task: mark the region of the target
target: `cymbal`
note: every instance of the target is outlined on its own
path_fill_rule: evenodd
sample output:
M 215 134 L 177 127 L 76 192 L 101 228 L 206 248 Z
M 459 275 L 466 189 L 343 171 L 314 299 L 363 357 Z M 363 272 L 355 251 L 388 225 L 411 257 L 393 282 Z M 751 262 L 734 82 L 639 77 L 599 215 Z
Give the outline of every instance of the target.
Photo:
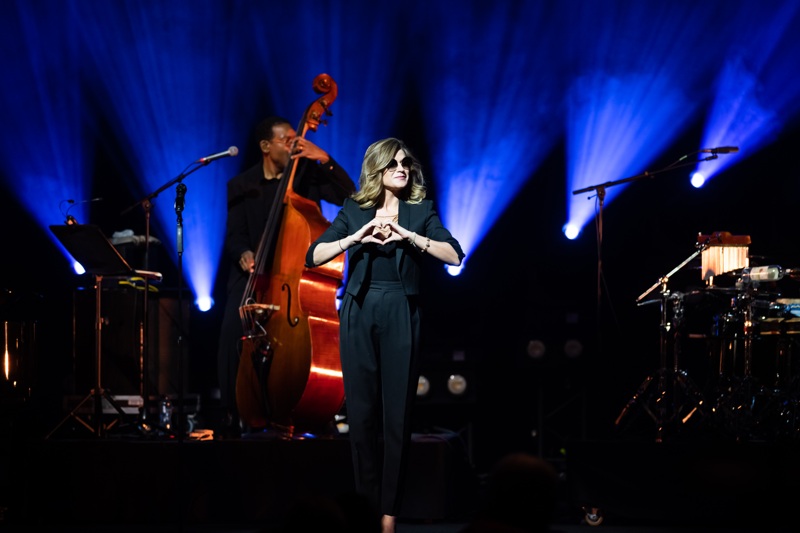
M 767 301 L 773 301 L 782 295 L 781 293 L 773 290 L 769 291 L 763 289 L 751 288 L 746 290 L 735 287 L 722 287 L 710 286 L 703 290 L 710 294 L 720 297 L 724 296 L 729 297 L 736 295 L 747 295 L 754 300 Z
M 720 286 L 712 285 L 700 290 L 703 291 L 709 291 L 712 293 L 738 293 L 742 291 L 736 287 Z

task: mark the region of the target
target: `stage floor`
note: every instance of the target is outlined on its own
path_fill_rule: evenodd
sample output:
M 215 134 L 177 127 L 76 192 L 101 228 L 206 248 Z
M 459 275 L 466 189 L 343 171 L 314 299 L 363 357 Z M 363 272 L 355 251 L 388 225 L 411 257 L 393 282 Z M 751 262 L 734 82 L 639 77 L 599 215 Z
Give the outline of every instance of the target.
M 147 526 L 178 524 L 197 526 L 220 524 L 242 527 L 279 523 L 296 501 L 315 495 L 347 495 L 353 488 L 349 443 L 346 436 L 280 438 L 260 434 L 225 440 L 201 440 L 107 435 L 93 439 L 4 440 L 5 460 L 0 506 L 5 523 L 51 526 L 129 524 Z M 407 482 L 410 496 L 403 504 L 402 515 L 412 521 L 458 521 L 466 518 L 478 499 L 479 480 L 456 434 L 414 434 L 411 457 L 413 467 Z
M 104 438 L 33 440 L 4 437 L 0 525 L 20 532 L 34 526 L 53 531 L 132 531 L 261 532 L 283 530 L 294 504 L 310 495 L 347 495 L 353 485 L 347 437 L 281 439 L 247 436 L 239 439 L 202 441 L 109 436 Z M 562 477 L 554 531 L 570 532 L 588 528 L 585 511 L 594 507 L 600 514 L 603 532 L 663 531 L 795 531 L 794 505 L 800 496 L 800 448 L 796 444 L 624 441 L 576 441 L 566 446 L 566 460 L 556 465 Z M 454 533 L 466 525 L 481 502 L 483 473 L 475 471 L 457 434 L 414 434 L 408 492 L 397 532 Z
M 214 532 L 281 531 L 297 503 L 311 496 L 336 497 L 352 493 L 354 483 L 347 434 L 299 435 L 290 438 L 272 433 L 258 433 L 230 439 L 200 439 L 136 433 L 134 423 L 127 430 L 117 427 L 99 436 L 71 419 L 48 439 L 47 432 L 31 431 L 21 420 L 31 421 L 36 417 L 20 417 L 0 431 L 0 529 L 23 531 L 36 527 L 54 531 L 180 531 Z M 795 505 L 800 499 L 800 443 L 797 439 L 737 441 L 704 433 L 669 434 L 662 442 L 655 442 L 652 424 L 645 418 L 640 432 L 632 431 L 623 438 L 566 440 L 561 457 L 551 460 L 559 473 L 558 504 L 553 531 L 576 531 L 589 526 L 587 510 L 597 511 L 604 531 L 796 531 Z M 409 474 L 398 532 L 451 533 L 463 528 L 481 505 L 486 471 L 476 468 L 467 432 L 430 431 L 413 434 Z M 492 438 L 512 442 L 502 431 Z

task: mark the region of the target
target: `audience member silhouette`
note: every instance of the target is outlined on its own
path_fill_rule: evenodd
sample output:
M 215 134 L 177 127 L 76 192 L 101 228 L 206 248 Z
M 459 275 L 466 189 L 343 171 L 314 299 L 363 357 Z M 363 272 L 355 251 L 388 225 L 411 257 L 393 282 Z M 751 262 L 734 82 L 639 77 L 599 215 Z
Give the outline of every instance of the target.
M 554 467 L 544 459 L 522 452 L 515 452 L 504 457 L 496 463 L 487 478 L 484 499 L 478 512 L 468 525 L 460 531 L 464 533 L 542 533 L 548 531 L 555 514 L 558 475 Z
M 381 517 L 365 497 L 353 492 L 346 492 L 334 496 L 318 493 L 310 493 L 296 499 L 287 509 L 282 525 L 275 531 L 278 533 L 298 531 L 323 531 L 327 533 L 381 533 Z M 274 530 L 264 528 L 260 533 L 269 533 Z

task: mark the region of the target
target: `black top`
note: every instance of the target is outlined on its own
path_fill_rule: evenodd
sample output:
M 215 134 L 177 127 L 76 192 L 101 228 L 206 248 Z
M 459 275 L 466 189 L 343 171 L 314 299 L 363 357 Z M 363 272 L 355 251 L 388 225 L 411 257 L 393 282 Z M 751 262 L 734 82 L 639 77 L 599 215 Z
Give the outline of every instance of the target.
M 421 245 L 428 236 L 433 240 L 447 242 L 452 245 L 461 260 L 465 255 L 459 243 L 443 225 L 431 199 L 426 199 L 417 204 L 401 202 L 398 207 L 398 223 L 410 231 L 417 233 L 417 242 Z M 316 246 L 323 242 L 333 242 L 346 237 L 374 218 L 377 208 L 362 208 L 355 200 L 347 199 L 330 226 L 308 249 L 305 261 L 306 267 L 313 267 L 313 256 Z M 386 254 L 377 250 L 377 246 L 369 244 L 363 245 L 357 242 L 347 250 L 347 266 L 348 276 L 345 291 L 355 297 L 368 288 L 369 282 L 378 278 L 370 278 L 370 268 L 374 268 L 375 258 Z M 389 262 L 394 263 L 394 268 L 406 294 L 410 296 L 419 295 L 423 253 L 406 241 L 396 242 Z

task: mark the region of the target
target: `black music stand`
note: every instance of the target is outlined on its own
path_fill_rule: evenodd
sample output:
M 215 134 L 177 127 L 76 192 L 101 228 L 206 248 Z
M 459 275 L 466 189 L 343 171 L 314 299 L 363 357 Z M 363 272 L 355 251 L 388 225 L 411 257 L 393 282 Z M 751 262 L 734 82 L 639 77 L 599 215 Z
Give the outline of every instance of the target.
M 44 439 L 49 439 L 68 419 L 73 418 L 94 433 L 96 437 L 104 437 L 109 429 L 125 415 L 124 411 L 102 386 L 101 371 L 102 324 L 101 309 L 102 279 L 106 277 L 121 278 L 139 277 L 159 281 L 163 278 L 160 273 L 133 269 L 125 260 L 97 226 L 93 225 L 68 224 L 66 225 L 51 225 L 50 229 L 67 250 L 84 268 L 87 273 L 94 276 L 96 296 L 95 309 L 95 387 L 77 405 Z M 119 414 L 118 419 L 106 426 L 102 420 L 104 398 Z M 91 424 L 79 417 L 78 412 L 87 401 L 94 401 L 93 419 Z

